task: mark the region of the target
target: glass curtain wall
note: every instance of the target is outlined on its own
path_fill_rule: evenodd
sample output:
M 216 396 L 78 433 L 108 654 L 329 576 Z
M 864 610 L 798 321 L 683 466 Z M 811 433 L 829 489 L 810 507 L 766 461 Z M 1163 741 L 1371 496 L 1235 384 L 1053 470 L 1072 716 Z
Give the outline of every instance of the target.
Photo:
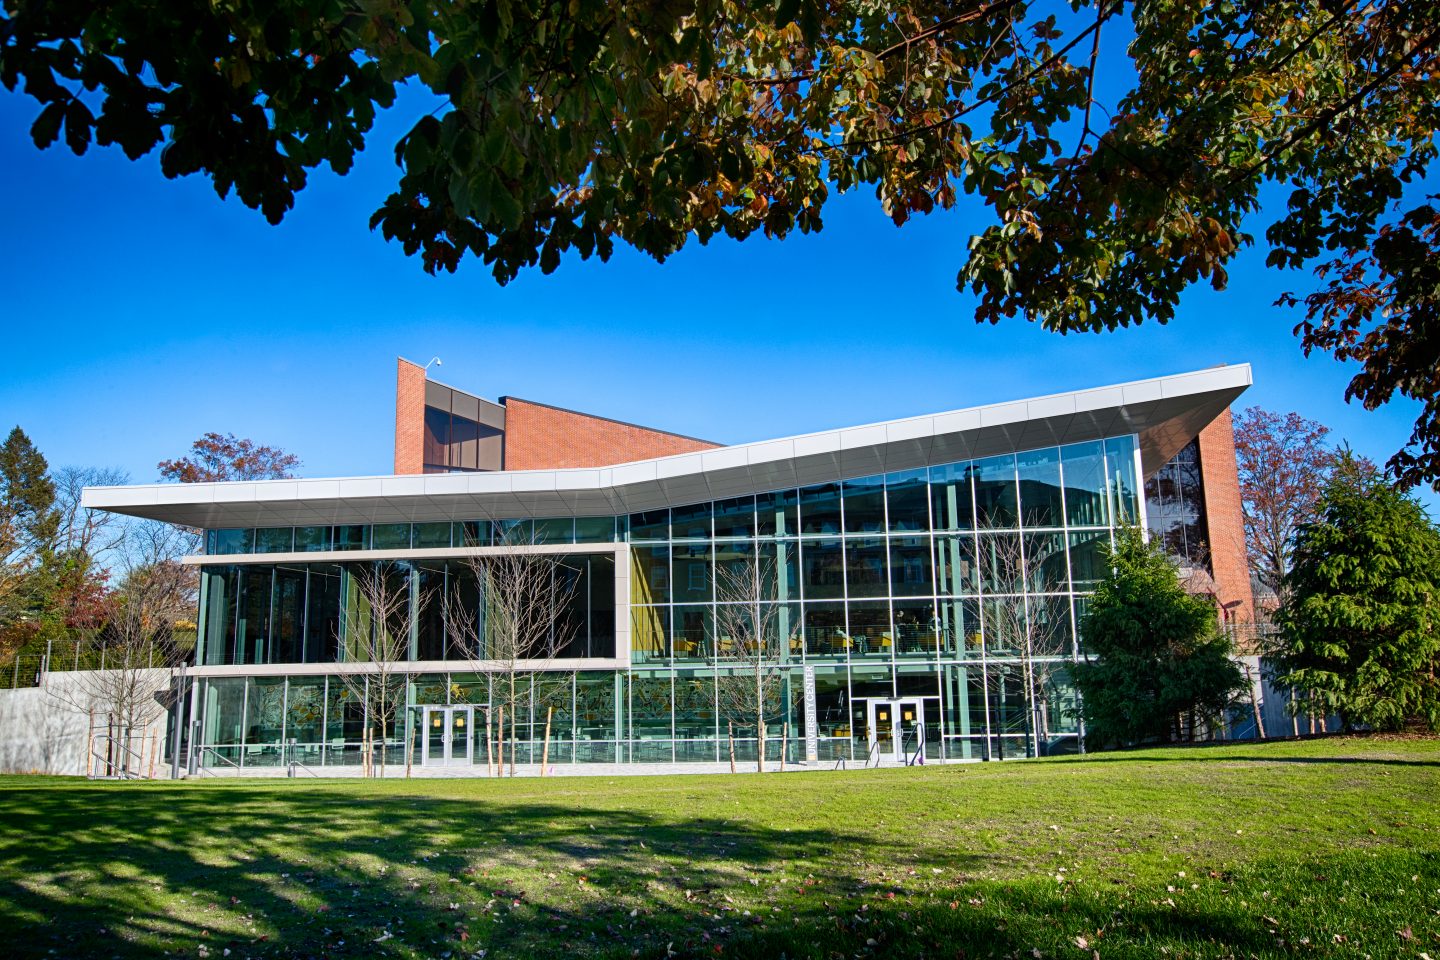
M 780 679 L 781 717 L 771 725 L 767 752 L 775 758 L 785 738 L 793 761 L 803 749 L 802 669 L 813 666 L 821 760 L 866 760 L 898 739 L 934 758 L 1003 758 L 1074 750 L 1079 731 L 1068 667 L 1080 653 L 1076 626 L 1085 598 L 1103 572 L 1100 557 L 1118 527 L 1142 518 L 1134 437 L 1120 437 L 612 518 L 563 522 L 546 535 L 624 539 L 630 542 L 632 669 L 619 672 L 590 671 L 545 680 L 567 686 L 552 717 L 551 755 L 581 762 L 724 761 L 729 746 L 717 696 L 717 679 L 736 669 L 734 623 L 723 572 L 755 562 L 765 575 L 757 595 L 774 635 L 772 673 Z M 203 663 L 332 662 L 344 649 L 334 625 L 345 591 L 345 564 L 226 565 L 203 568 Z M 276 708 L 274 691 L 230 679 L 205 681 L 203 736 L 215 756 L 252 764 L 300 749 L 324 763 L 341 762 L 357 747 L 365 717 L 332 678 L 291 678 Z M 588 573 L 588 586 L 578 594 L 587 627 L 584 656 L 613 655 L 613 567 Z M 406 723 L 419 725 L 418 712 L 438 702 L 488 702 L 484 679 L 452 674 L 416 686 Z M 433 618 L 422 618 L 415 652 L 459 659 Z M 413 575 L 443 590 L 468 589 L 443 561 L 416 561 Z M 400 530 L 326 528 L 330 543 L 400 539 Z M 487 542 L 501 525 L 477 521 L 449 526 L 450 542 Z M 211 546 L 253 549 L 259 531 L 211 531 Z M 545 717 L 526 716 L 522 721 L 523 756 L 536 755 Z M 737 757 L 756 755 L 753 727 L 737 738 Z M 424 524 L 406 530 L 413 544 Z

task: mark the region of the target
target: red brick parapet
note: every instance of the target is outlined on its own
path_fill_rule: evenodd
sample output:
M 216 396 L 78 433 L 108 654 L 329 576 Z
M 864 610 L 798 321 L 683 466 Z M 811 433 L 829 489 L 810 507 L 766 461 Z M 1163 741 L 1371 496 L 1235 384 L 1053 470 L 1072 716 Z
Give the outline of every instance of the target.
M 720 444 L 510 397 L 502 399 L 506 409 L 504 470 L 516 470 L 606 466 L 683 453 L 714 449 Z
M 397 358 L 394 465 L 395 475 L 417 475 L 423 473 L 423 438 L 425 413 L 426 379 L 424 368 L 403 358 Z
M 1204 492 L 1208 544 L 1218 603 L 1227 608 L 1229 621 L 1253 622 L 1256 616 L 1248 563 L 1231 412 L 1227 409 L 1199 433 L 1199 457 Z

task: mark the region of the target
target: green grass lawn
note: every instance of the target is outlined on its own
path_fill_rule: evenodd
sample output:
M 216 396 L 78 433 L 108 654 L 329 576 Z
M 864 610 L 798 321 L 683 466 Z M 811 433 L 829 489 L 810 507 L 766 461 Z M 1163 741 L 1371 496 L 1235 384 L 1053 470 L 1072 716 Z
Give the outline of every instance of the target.
M 266 956 L 513 957 L 1162 957 L 1440 957 L 1440 741 L 1345 738 L 1297 743 L 1203 747 L 996 764 L 768 776 L 474 780 L 103 783 L 31 777 L 0 778 L 0 957 Z

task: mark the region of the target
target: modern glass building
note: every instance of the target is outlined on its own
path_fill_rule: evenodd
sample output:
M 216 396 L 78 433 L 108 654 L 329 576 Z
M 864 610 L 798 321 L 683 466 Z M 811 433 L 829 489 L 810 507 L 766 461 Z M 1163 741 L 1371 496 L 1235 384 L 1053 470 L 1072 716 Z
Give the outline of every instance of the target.
M 356 765 L 370 720 L 354 679 L 376 673 L 353 641 L 358 578 L 377 568 L 411 600 L 403 707 L 388 743 L 390 762 L 486 769 L 484 722 L 499 684 L 515 680 L 535 691 L 517 729 L 519 762 L 584 763 L 721 763 L 734 753 L 753 762 L 759 738 L 725 706 L 725 692 L 738 668 L 724 570 L 759 568 L 780 706 L 765 741 L 770 760 L 819 764 L 999 759 L 1078 750 L 1081 730 L 1068 666 L 1086 653 L 1077 625 L 1101 568 L 1100 550 L 1123 524 L 1146 525 L 1150 487 L 1179 453 L 1196 464 L 1195 441 L 1251 382 L 1249 366 L 1238 366 L 765 442 L 707 449 L 609 466 L 451 472 L 389 477 L 92 488 L 86 505 L 204 529 L 198 645 L 182 710 L 189 755 L 210 766 L 253 768 L 301 762 L 315 768 Z M 518 542 L 555 559 L 575 585 L 567 595 L 565 647 L 540 663 L 504 663 L 446 620 L 455 603 L 483 610 L 472 559 L 510 553 Z M 1202 496 L 1198 467 L 1184 490 Z M 424 463 L 449 461 L 444 450 L 433 450 Z

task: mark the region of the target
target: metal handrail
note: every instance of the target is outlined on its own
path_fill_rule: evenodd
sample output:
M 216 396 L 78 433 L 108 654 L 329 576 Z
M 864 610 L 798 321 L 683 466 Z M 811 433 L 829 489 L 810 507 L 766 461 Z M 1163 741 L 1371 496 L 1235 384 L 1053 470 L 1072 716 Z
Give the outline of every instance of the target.
M 923 764 L 923 752 L 925 744 L 923 728 L 918 728 L 913 732 L 915 736 L 915 750 L 912 754 L 907 751 L 901 751 L 906 754 L 905 766 L 914 766 L 919 759 Z
M 875 759 L 878 769 L 879 761 L 876 755 L 880 746 L 880 742 L 877 738 L 871 745 L 865 761 L 864 768 L 868 769 L 872 759 Z
M 241 769 L 239 764 L 218 752 L 215 747 L 205 746 L 200 746 L 199 751 L 202 756 L 208 751 L 216 756 L 219 760 L 237 769 Z M 203 775 L 211 771 L 202 763 L 197 765 L 197 771 Z

